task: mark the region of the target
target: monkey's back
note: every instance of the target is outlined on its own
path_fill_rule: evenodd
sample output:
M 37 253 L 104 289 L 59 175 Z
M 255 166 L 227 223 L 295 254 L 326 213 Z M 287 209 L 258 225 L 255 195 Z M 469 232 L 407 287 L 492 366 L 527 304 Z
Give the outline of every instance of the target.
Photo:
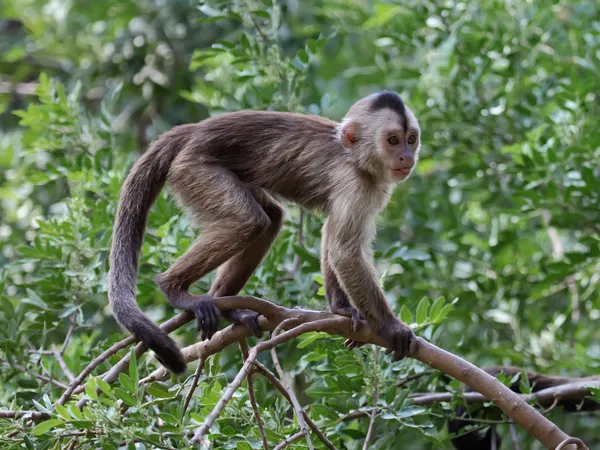
M 175 174 L 179 171 L 194 171 L 197 164 L 215 165 L 227 168 L 248 186 L 262 188 L 277 196 L 291 200 L 312 209 L 326 209 L 337 179 L 334 174 L 342 168 L 349 156 L 336 140 L 336 123 L 322 117 L 280 112 L 258 111 L 240 111 L 216 116 L 194 125 L 184 125 L 189 131 L 187 142 L 174 161 L 171 171 Z

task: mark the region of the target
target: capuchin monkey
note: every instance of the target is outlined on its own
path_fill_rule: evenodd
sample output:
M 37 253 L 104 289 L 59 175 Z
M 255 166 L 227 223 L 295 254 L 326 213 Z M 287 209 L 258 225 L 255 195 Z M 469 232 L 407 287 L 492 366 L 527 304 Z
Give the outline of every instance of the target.
M 501 448 L 501 440 L 497 433 L 494 437 L 491 426 L 485 434 L 478 430 L 461 434 L 463 429 L 469 425 L 473 425 L 473 421 L 466 421 L 459 418 L 448 421 L 448 431 L 459 436 L 452 438 L 452 443 L 457 450 L 489 450 Z M 598 376 L 593 376 L 577 378 L 572 378 L 546 375 L 530 371 L 525 371 L 532 393 L 548 388 L 578 381 L 598 380 Z M 557 406 L 562 407 L 566 412 L 587 411 L 595 411 L 600 410 L 600 404 L 588 397 L 581 400 L 563 399 L 557 399 Z M 512 382 L 509 387 L 513 392 L 521 393 L 521 385 L 520 381 L 522 372 L 521 368 L 509 366 L 494 366 L 482 369 L 494 377 L 501 373 L 510 378 L 518 374 L 517 379 Z M 454 415 L 459 417 L 467 414 L 464 405 L 455 409 Z M 466 392 L 473 391 L 467 387 Z
M 236 295 L 244 286 L 266 254 L 282 226 L 284 211 L 277 198 L 294 202 L 310 210 L 319 210 L 329 214 L 323 226 L 321 263 L 327 299 L 331 312 L 352 318 L 354 330 L 365 320 L 387 344 L 395 361 L 404 358 L 416 345 L 415 335 L 408 326 L 396 318 L 386 301 L 373 262 L 371 242 L 375 234 L 375 216 L 386 206 L 395 185 L 407 179 L 415 167 L 420 149 L 420 128 L 415 116 L 396 92 L 384 91 L 359 100 L 353 105 L 340 123 L 318 116 L 266 111 L 240 111 L 215 116 L 198 123 L 178 126 L 161 135 L 133 166 L 124 183 L 113 232 L 108 291 L 111 307 L 117 321 L 155 352 L 160 362 L 174 373 L 181 373 L 187 368 L 182 354 L 172 339 L 143 314 L 136 302 L 136 279 L 142 242 L 149 211 L 166 181 L 180 204 L 203 229 L 200 238 L 168 270 L 157 276 L 156 281 L 172 306 L 195 313 L 202 339 L 210 338 L 217 331 L 221 314 L 214 302 L 215 297 Z M 262 336 L 257 313 L 247 310 L 231 310 L 221 313 L 229 321 L 246 325 L 256 336 Z M 206 295 L 192 295 L 188 290 L 193 283 L 218 267 L 217 277 Z M 349 347 L 361 345 L 350 340 Z

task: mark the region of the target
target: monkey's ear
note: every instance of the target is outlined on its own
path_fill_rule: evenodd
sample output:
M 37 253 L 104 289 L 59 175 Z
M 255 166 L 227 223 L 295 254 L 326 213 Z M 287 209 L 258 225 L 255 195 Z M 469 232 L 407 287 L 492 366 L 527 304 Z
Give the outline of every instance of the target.
M 343 124 L 341 128 L 340 135 L 340 139 L 342 144 L 345 148 L 352 149 L 358 141 L 359 137 L 359 127 L 357 122 L 350 121 Z

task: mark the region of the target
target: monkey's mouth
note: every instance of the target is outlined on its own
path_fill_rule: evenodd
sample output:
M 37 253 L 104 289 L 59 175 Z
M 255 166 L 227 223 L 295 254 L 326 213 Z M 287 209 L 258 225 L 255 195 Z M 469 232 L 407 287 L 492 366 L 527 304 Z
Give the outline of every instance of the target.
M 396 175 L 407 176 L 410 174 L 412 168 L 398 168 L 396 169 L 391 169 L 392 174 Z

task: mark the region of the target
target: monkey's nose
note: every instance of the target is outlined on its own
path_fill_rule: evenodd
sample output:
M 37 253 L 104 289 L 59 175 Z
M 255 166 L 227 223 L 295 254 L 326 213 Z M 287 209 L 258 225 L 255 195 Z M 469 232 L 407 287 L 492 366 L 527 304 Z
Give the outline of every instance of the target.
M 414 165 L 414 156 L 410 154 L 404 154 L 399 157 L 399 160 L 403 166 L 401 167 L 410 168 Z

